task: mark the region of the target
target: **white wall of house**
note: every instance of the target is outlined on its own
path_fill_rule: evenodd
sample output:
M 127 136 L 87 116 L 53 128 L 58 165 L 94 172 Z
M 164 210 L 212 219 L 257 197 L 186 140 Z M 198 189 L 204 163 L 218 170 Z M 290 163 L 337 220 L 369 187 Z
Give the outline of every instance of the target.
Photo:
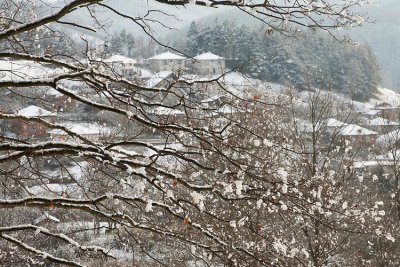
M 202 75 L 217 74 L 221 74 L 224 72 L 225 68 L 225 60 L 202 60 L 200 61 L 193 61 L 192 63 L 192 67 L 196 73 Z
M 169 52 L 166 52 L 152 57 L 148 59 L 148 63 L 151 70 L 158 72 L 163 71 L 170 71 L 174 72 L 176 71 L 185 69 L 186 63 L 186 58 Z
M 225 68 L 225 60 L 224 58 L 209 52 L 201 54 L 195 57 L 194 58 L 191 63 L 193 69 L 197 74 L 204 75 L 217 74 L 221 74 L 224 72 Z
M 197 56 L 192 59 L 186 59 L 185 57 L 174 54 L 169 52 L 166 52 L 147 59 L 148 64 L 150 69 L 155 72 L 168 71 L 175 72 L 179 70 L 184 70 L 188 68 L 192 69 L 195 74 L 203 75 L 222 74 L 225 70 L 225 59 L 217 55 L 208 52 Z
M 137 61 L 133 59 L 119 55 L 115 55 L 103 61 L 109 66 L 109 67 L 121 74 L 130 76 L 134 74 L 136 70 L 136 66 L 135 65 Z
M 174 72 L 179 70 L 183 70 L 185 67 L 185 59 L 149 59 L 149 66 L 152 70 L 157 72 L 166 71 L 170 71 Z

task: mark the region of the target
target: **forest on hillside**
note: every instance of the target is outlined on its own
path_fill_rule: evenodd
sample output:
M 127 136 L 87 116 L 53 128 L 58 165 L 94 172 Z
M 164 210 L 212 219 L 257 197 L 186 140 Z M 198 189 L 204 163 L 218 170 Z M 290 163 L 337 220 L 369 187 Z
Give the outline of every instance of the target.
M 252 29 L 246 26 L 232 27 L 232 21 L 216 22 L 212 25 L 192 22 L 185 41 L 179 42 L 181 48 L 188 54 L 192 56 L 209 51 L 222 56 L 226 59 L 228 67 L 235 68 L 254 77 L 278 83 L 291 85 L 301 90 L 316 88 L 322 88 L 339 92 L 356 100 L 366 101 L 374 95 L 381 80 L 379 68 L 375 55 L 368 46 L 333 41 L 331 36 L 322 32 L 308 32 L 305 36 L 292 39 L 264 27 Z

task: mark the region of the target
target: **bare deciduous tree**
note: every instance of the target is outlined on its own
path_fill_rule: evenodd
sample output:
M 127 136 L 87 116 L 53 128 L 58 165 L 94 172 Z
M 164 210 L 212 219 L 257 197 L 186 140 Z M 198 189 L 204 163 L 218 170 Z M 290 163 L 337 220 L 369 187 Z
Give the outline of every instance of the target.
M 324 266 L 332 247 L 322 249 L 318 239 L 332 237 L 316 234 L 323 228 L 332 228 L 343 233 L 342 220 L 353 230 L 352 224 L 370 214 L 356 214 L 358 209 L 344 201 L 330 205 L 314 200 L 313 191 L 320 197 L 319 186 L 329 197 L 328 184 L 322 180 L 331 174 L 318 172 L 316 158 L 307 167 L 312 166 L 307 175 L 301 169 L 306 153 L 294 145 L 296 139 L 284 125 L 290 117 L 290 104 L 285 97 L 263 93 L 249 80 L 246 87 L 255 89 L 238 92 L 226 78 L 229 72 L 213 79 L 195 81 L 187 79 L 178 71 L 173 79 L 162 86 L 150 86 L 138 79 L 124 77 L 107 62 L 94 56 L 90 44 L 83 39 L 76 51 L 68 46 L 67 38 L 56 26 L 63 25 L 93 31 L 104 26 L 98 8 L 106 9 L 140 27 L 151 36 L 150 17 L 124 14 L 101 0 L 78 0 L 56 2 L 59 8 L 52 8 L 53 3 L 23 0 L 13 1 L 5 0 L 0 3 L 0 58 L 5 67 L 0 80 L 1 95 L 4 106 L 0 112 L 2 128 L 0 150 L 0 208 L 2 212 L 0 230 L 0 247 L 11 247 L 0 258 L 3 262 L 14 262 L 14 253 L 27 252 L 26 264 L 34 265 L 46 261 L 73 266 L 98 265 L 110 260 L 131 262 L 135 266 L 178 266 L 193 263 L 209 266 L 310 266 Z M 161 1 L 157 12 L 163 13 L 163 5 L 202 5 L 212 8 L 227 6 L 236 7 L 266 22 L 267 33 L 273 30 L 290 31 L 302 26 L 327 30 L 364 22 L 361 17 L 352 13 L 352 9 L 365 1 L 266 1 L 262 2 L 232 1 Z M 67 15 L 86 9 L 92 20 L 90 25 L 69 21 Z M 29 112 L 14 112 L 15 105 L 22 108 L 29 103 L 45 109 L 30 107 Z M 286 229 L 293 226 L 303 228 L 302 239 Z M 220 97 L 214 104 L 207 104 L 206 98 Z M 310 231 L 315 237 L 308 247 L 301 240 L 311 240 Z M 111 249 L 128 253 L 113 257 Z M 108 241 L 108 245 L 96 236 L 100 233 Z M 49 46 L 38 46 L 45 37 Z M 66 41 L 62 50 L 59 40 Z

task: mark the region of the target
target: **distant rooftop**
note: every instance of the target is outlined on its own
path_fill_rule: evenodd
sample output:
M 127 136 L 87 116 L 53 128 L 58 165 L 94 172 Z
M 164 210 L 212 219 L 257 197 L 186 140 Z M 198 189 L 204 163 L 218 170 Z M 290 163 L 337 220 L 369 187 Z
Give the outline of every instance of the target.
M 347 123 L 340 121 L 334 118 L 329 118 L 328 120 L 327 118 L 326 125 L 329 127 L 339 127 L 337 128 L 342 127 L 348 125 Z
M 136 63 L 136 60 L 131 58 L 120 55 L 114 55 L 104 60 L 104 62 L 109 63 Z
M 77 134 L 84 135 L 106 135 L 111 133 L 111 130 L 107 127 L 98 124 L 88 123 L 72 123 L 68 122 L 63 125 L 65 127 L 72 132 Z M 61 129 L 53 129 L 49 131 L 50 134 L 57 135 L 68 135 Z
M 151 87 L 153 87 L 157 85 L 163 80 L 172 74 L 174 73 L 170 71 L 161 71 L 151 76 L 149 80 L 146 82 L 146 86 Z
M 367 129 L 355 124 L 350 124 L 346 126 L 339 132 L 339 135 L 344 136 L 349 136 L 366 135 L 377 135 L 377 132 Z
M 54 113 L 39 107 L 32 105 L 18 111 L 17 114 L 18 115 L 32 118 L 35 117 L 43 117 L 52 116 L 56 116 L 56 114 Z
M 175 109 L 174 109 L 167 107 L 157 107 L 151 110 L 150 109 L 150 113 L 157 115 L 168 116 L 181 115 L 185 113 L 179 110 Z
M 150 59 L 162 60 L 177 59 L 185 59 L 185 57 L 178 55 L 175 54 L 170 52 L 167 52 L 157 55 L 154 56 L 149 58 Z
M 224 59 L 224 58 L 214 54 L 210 52 L 206 52 L 208 53 L 205 53 L 198 55 L 195 57 L 194 58 L 194 59 L 199 60 L 220 60 Z

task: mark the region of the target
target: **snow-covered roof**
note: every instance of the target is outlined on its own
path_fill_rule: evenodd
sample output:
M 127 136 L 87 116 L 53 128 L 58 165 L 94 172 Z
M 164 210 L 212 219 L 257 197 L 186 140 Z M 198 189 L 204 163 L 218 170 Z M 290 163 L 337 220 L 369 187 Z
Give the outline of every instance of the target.
M 45 77 L 49 77 L 58 73 L 66 71 L 61 68 L 51 68 L 46 65 L 31 61 L 19 60 L 6 60 L 0 59 L 0 71 L 1 69 L 0 77 L 3 79 L 9 79 L 15 81 L 38 79 Z
M 366 115 L 373 116 L 374 116 L 380 113 L 381 112 L 380 110 L 372 109 L 370 110 L 369 110 L 363 113 Z
M 42 108 L 32 105 L 17 111 L 17 115 L 33 118 L 36 117 L 41 117 L 56 116 L 56 113 L 51 112 Z
M 151 112 L 149 113 L 153 114 L 165 116 L 169 116 L 185 114 L 182 111 L 166 107 L 157 107 L 149 111 Z
M 216 101 L 220 99 L 221 99 L 222 96 L 219 95 L 215 95 L 206 99 L 204 99 L 200 102 L 203 103 L 208 103 Z
M 44 212 L 44 214 L 36 219 L 34 222 L 34 224 L 38 224 L 43 221 L 48 220 L 53 221 L 59 223 L 60 223 L 60 220 L 54 216 L 51 215 L 46 212 Z
M 52 184 L 47 184 L 39 185 L 28 188 L 27 189 L 28 192 L 33 195 L 38 196 L 60 196 L 66 193 L 69 197 L 70 196 L 76 197 L 80 195 L 81 188 L 75 183 L 66 184 L 58 183 L 50 183 Z
M 340 130 L 338 135 L 345 136 L 350 136 L 367 135 L 377 135 L 377 132 L 367 129 L 355 124 L 349 124 Z
M 206 52 L 208 53 L 205 53 L 195 56 L 194 59 L 199 60 L 223 60 L 224 58 L 214 54 L 210 52 Z
M 367 125 L 374 126 L 395 126 L 399 125 L 399 123 L 392 121 L 389 120 L 384 118 L 379 117 L 377 118 L 372 119 L 367 122 Z
M 49 96 L 54 96 L 56 98 L 65 95 L 56 90 L 52 88 L 46 88 L 46 91 L 45 89 L 44 95 Z
M 126 57 L 121 55 L 114 55 L 104 60 L 104 62 L 109 63 L 117 63 L 132 64 L 136 63 L 136 60 L 131 58 Z
M 82 135 L 95 135 L 110 134 L 111 130 L 107 127 L 98 124 L 88 123 L 67 123 L 63 125 L 63 126 L 74 133 Z M 63 130 L 59 129 L 54 129 L 49 131 L 50 134 L 57 135 L 66 135 L 66 134 Z
M 376 156 L 376 160 L 386 161 L 391 160 L 393 161 L 395 159 L 398 161 L 400 158 L 400 150 L 392 150 L 388 152 L 386 153 L 388 154 L 384 154 Z
M 244 110 L 240 109 L 239 108 L 228 105 L 223 105 L 225 106 L 220 107 L 216 112 L 220 114 L 231 114 L 240 112 L 244 112 Z
M 171 53 L 172 52 L 167 52 L 157 55 L 154 56 L 149 58 L 151 60 L 161 60 L 178 59 L 185 59 L 185 57 Z
M 139 68 L 137 69 L 140 77 L 143 78 L 149 78 L 153 75 L 151 71 L 147 69 Z
M 377 160 L 372 160 L 368 161 L 357 161 L 353 163 L 353 167 L 359 169 L 368 167 L 381 166 L 390 166 L 394 164 L 394 162 L 390 160 L 383 160 L 385 161 Z
M 163 80 L 172 74 L 174 73 L 170 71 L 162 71 L 160 72 L 159 72 L 150 77 L 150 79 L 146 82 L 146 86 L 149 87 L 153 87 L 160 83 Z
M 255 82 L 256 81 L 252 79 L 241 73 L 237 72 L 230 72 L 222 77 L 221 79 L 224 83 L 225 85 L 238 86 L 253 85 Z
M 342 127 L 348 125 L 348 124 L 333 118 L 330 118 L 326 120 L 326 123 L 327 127 Z

